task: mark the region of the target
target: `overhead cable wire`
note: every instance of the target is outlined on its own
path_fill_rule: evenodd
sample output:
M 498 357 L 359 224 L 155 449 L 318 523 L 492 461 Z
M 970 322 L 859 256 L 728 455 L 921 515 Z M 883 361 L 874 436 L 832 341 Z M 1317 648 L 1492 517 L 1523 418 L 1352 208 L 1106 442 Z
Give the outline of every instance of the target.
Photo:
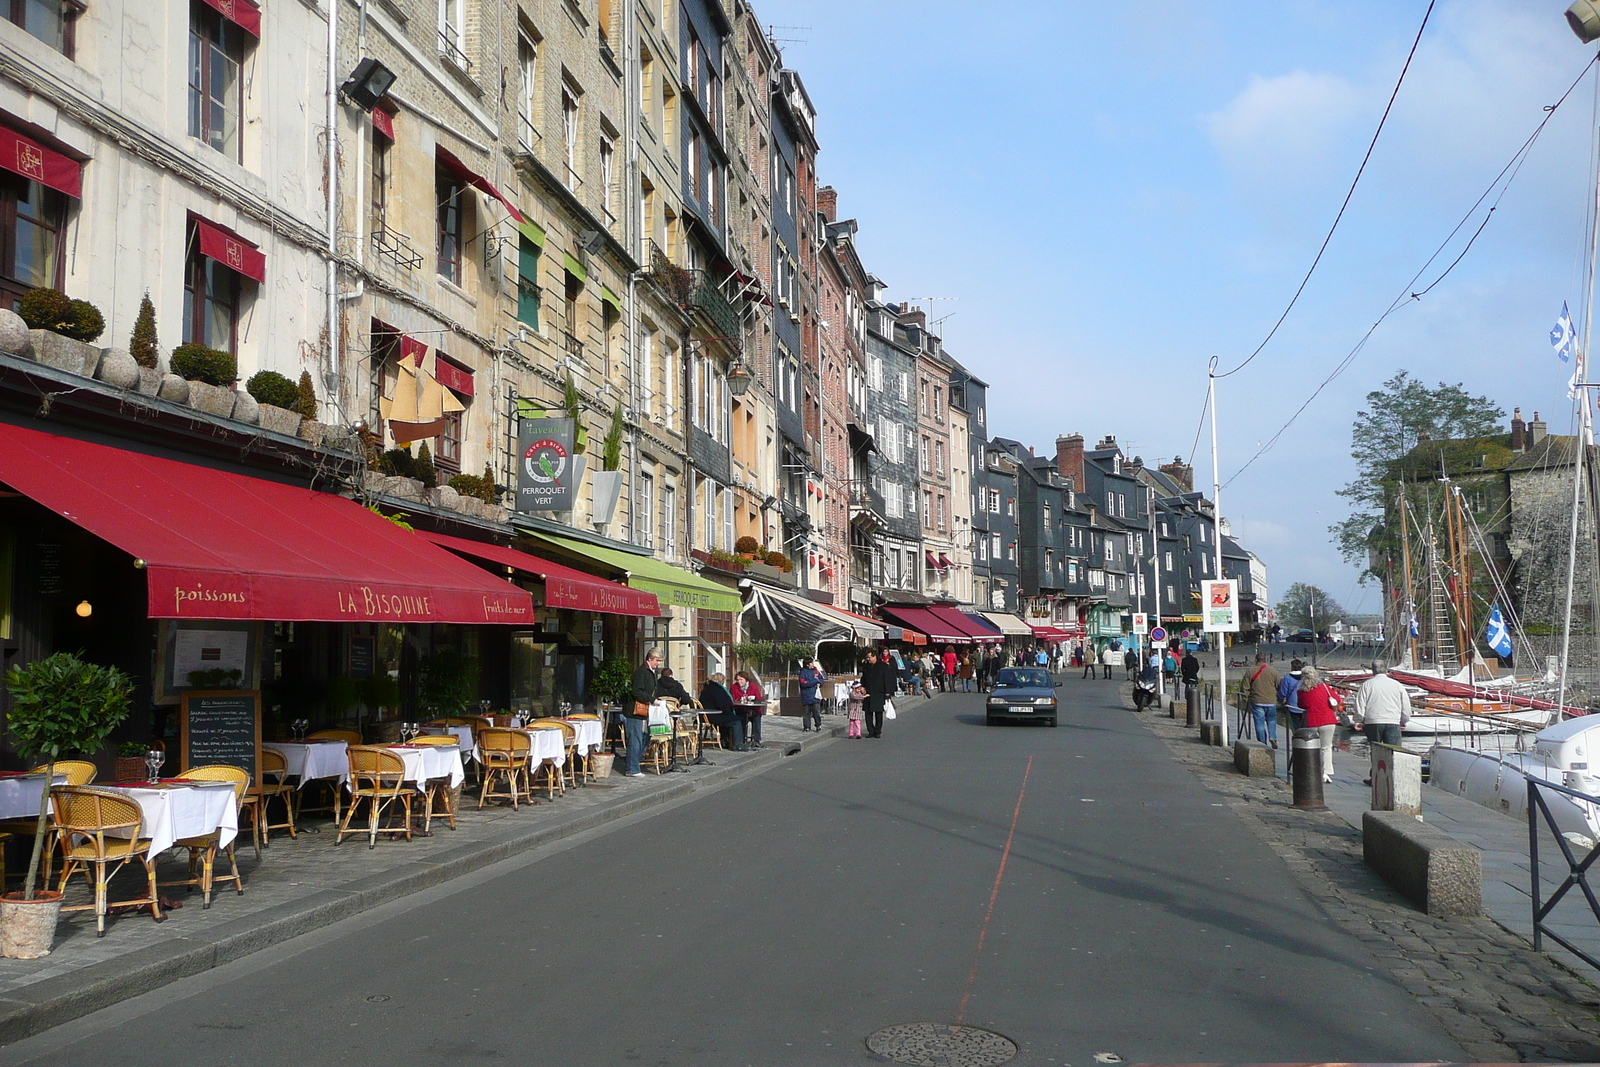
M 1382 323 L 1401 308 L 1416 302 L 1449 275 L 1462 260 L 1499 206 L 1534 145 L 1556 112 L 1600 59 L 1599 53 L 1590 60 L 1555 104 L 1544 106 L 1544 117 L 1485 190 L 1388 307 L 1366 331 L 1358 341 L 1291 416 L 1222 487 L 1229 486 L 1273 447 L 1328 385 L 1332 383 L 1356 358 Z M 1493 194 L 1494 201 L 1462 251 L 1433 281 L 1420 290 L 1415 288 L 1420 279 L 1446 250 L 1454 239 L 1471 221 L 1483 204 Z
M 1252 353 L 1239 366 L 1214 376 L 1223 379 L 1242 370 L 1256 358 L 1277 333 L 1300 298 L 1324 255 L 1350 203 L 1374 151 L 1416 53 L 1436 0 L 1430 0 L 1407 57 L 1362 160 L 1337 213 L 1312 262 L 1287 305 L 1265 337 Z

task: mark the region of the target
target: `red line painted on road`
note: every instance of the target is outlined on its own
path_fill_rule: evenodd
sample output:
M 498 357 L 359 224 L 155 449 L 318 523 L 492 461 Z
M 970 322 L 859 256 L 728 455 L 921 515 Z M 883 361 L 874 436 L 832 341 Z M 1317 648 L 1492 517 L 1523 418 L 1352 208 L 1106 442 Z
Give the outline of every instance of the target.
M 1000 889 L 1011 849 L 1024 798 L 1033 759 L 1031 755 L 1027 763 L 1015 807 L 1008 835 L 981 927 L 973 961 L 956 1017 L 956 1026 L 962 1024 L 984 947 L 987 932 Z

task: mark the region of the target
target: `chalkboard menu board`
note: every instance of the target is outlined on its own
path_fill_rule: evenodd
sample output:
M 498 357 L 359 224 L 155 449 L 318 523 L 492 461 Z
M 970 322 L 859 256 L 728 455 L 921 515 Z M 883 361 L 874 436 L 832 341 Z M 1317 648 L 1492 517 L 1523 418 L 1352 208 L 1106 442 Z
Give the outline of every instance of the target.
M 258 784 L 258 769 L 260 762 L 260 693 L 256 691 L 185 692 L 181 707 L 181 754 L 180 771 L 185 771 L 194 766 L 224 764 L 240 767 L 250 773 L 252 785 Z
M 350 635 L 349 640 L 349 676 L 353 679 L 361 680 L 370 679 L 374 676 L 374 667 L 376 651 L 376 637 L 371 635 Z

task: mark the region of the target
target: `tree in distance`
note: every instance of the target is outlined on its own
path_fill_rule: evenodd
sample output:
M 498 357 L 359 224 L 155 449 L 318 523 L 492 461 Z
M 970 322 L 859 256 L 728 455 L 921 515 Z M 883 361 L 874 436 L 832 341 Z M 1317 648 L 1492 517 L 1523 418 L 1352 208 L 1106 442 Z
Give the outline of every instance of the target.
M 1289 629 L 1312 629 L 1322 633 L 1333 622 L 1343 617 L 1347 612 L 1331 596 L 1319 587 L 1297 582 L 1290 586 L 1276 607 L 1277 619 L 1280 624 Z

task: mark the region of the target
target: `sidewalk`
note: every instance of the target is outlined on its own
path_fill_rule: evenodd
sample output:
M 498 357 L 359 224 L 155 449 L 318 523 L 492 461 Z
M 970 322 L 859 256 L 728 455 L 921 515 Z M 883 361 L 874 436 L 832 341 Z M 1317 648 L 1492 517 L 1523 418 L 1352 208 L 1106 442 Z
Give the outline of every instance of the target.
M 37 960 L 0 959 L 0 1047 L 92 1012 L 511 857 L 765 769 L 845 734 L 845 718 L 836 714 L 825 718 L 823 733 L 801 733 L 799 718 L 765 716 L 762 748 L 745 753 L 707 749 L 706 756 L 715 766 L 635 779 L 613 776 L 517 811 L 492 805 L 478 811 L 474 793 L 464 793 L 456 831 L 436 817 L 431 838 L 382 839 L 369 851 L 365 837 L 349 837 L 335 849 L 333 826 L 328 816 L 307 817 L 296 840 L 279 830 L 258 861 L 245 834 L 235 846 L 246 888 L 241 896 L 228 884 L 214 890 L 212 908 L 203 911 L 200 895 L 177 888 L 162 891 L 183 904 L 158 925 L 145 910 L 108 919 L 106 936 L 96 939 L 93 910 L 63 914 L 52 954 Z M 135 895 L 143 885 L 143 872 L 125 868 L 113 881 L 112 900 Z M 164 854 L 157 868 L 161 881 L 187 876 L 187 854 L 179 850 Z M 81 878 L 67 892 L 68 906 L 92 900 Z

